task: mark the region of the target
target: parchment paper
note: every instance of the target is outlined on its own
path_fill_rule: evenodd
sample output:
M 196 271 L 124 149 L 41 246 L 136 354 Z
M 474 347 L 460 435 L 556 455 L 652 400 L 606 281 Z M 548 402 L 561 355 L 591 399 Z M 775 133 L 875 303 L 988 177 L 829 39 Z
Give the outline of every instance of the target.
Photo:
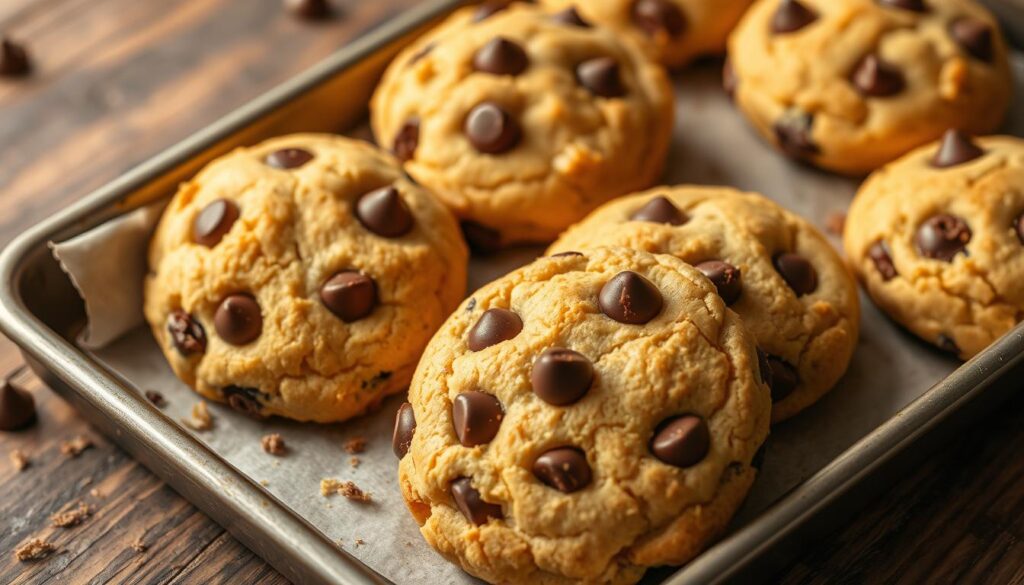
M 338 426 L 303 425 L 282 420 L 254 421 L 221 406 L 211 405 L 216 427 L 195 435 L 275 495 L 369 566 L 396 583 L 476 583 L 427 547 L 404 505 L 396 484 L 396 461 L 389 445 L 393 416 L 403 397 L 388 399 L 377 413 Z M 959 364 L 904 332 L 880 314 L 865 296 L 861 341 L 846 377 L 830 394 L 806 412 L 772 430 L 764 468 L 734 526 L 751 521 L 765 507 L 806 478 L 952 371 Z M 796 165 L 776 153 L 757 138 L 719 89 L 719 63 L 707 63 L 677 77 L 678 119 L 666 183 L 724 184 L 762 192 L 821 227 L 829 213 L 845 210 L 858 182 Z M 125 337 L 93 354 L 140 390 L 159 390 L 168 400 L 165 413 L 175 421 L 186 417 L 198 397 L 174 377 L 146 328 L 136 326 Z M 514 250 L 492 258 L 473 258 L 470 290 L 535 257 L 541 248 Z M 340 497 L 322 498 L 318 484 L 323 477 L 350 480 L 373 494 L 373 504 L 356 504 Z M 61 255 L 80 283 L 96 274 L 111 275 L 102 255 Z M 104 243 L 89 239 L 90 245 L 112 245 L 108 238 L 139 243 L 143 222 L 129 220 L 103 234 Z M 272 431 L 283 434 L 291 453 L 280 459 L 262 452 L 259 438 Z M 358 467 L 352 467 L 342 445 L 347 438 L 363 436 L 370 440 Z M 107 280 L 104 292 L 138 284 L 143 275 L 122 266 L 116 271 L 118 286 Z M 1019 97 L 1005 132 L 1023 135 L 1024 108 Z M 1024 59 L 1015 59 L 1017 80 L 1024 79 Z M 1024 93 L 1018 82 L 1018 97 Z M 138 305 L 128 308 L 138 314 Z

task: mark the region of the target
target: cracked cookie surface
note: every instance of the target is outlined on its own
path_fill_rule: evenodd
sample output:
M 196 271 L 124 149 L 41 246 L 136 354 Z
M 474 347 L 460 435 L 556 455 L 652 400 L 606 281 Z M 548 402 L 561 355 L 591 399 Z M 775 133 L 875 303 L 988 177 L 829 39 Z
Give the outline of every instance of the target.
M 951 131 L 941 142 L 925 146 L 873 174 L 862 187 L 849 209 L 844 238 L 847 256 L 870 296 L 889 316 L 926 341 L 964 359 L 974 356 L 1016 325 L 1024 315 L 1024 188 L 1024 139 L 997 136 L 973 139 Z
M 567 231 L 547 252 L 583 251 L 598 246 L 624 246 L 654 253 L 669 253 L 693 265 L 712 281 L 729 307 L 742 317 L 774 373 L 770 380 L 773 398 L 772 421 L 784 420 L 812 404 L 831 389 L 847 369 L 856 346 L 859 332 L 859 303 L 855 281 L 831 245 L 811 224 L 762 196 L 719 187 L 685 186 L 659 188 L 610 202 Z
M 372 126 L 378 143 L 394 150 L 412 176 L 441 197 L 463 222 L 472 245 L 494 247 L 519 242 L 545 242 L 553 240 L 561 230 L 607 199 L 650 185 L 659 177 L 666 157 L 673 120 L 672 91 L 665 72 L 632 43 L 620 39 L 612 30 L 567 22 L 530 5 L 516 4 L 492 14 L 470 7 L 461 10 L 399 55 L 386 72 L 371 102 Z
M 427 347 L 396 423 L 395 444 L 402 492 L 428 543 L 469 572 L 493 583 L 635 583 L 649 566 L 681 564 L 694 557 L 723 531 L 757 474 L 751 463 L 767 435 L 771 405 L 768 388 L 761 380 L 755 343 L 734 312 L 727 309 L 708 279 L 677 258 L 621 248 L 601 248 L 577 254 L 543 258 L 480 289 L 452 315 Z
M 1008 108 L 1012 91 L 1006 44 L 995 19 L 986 9 L 972 0 L 760 0 L 751 7 L 730 38 L 725 80 L 738 106 L 760 134 L 787 155 L 839 173 L 863 175 L 920 146 L 938 139 L 947 128 L 956 127 L 979 135 L 993 131 L 1001 123 Z
M 179 188 L 162 217 L 150 245 L 144 311 L 156 339 L 177 376 L 201 394 L 256 416 L 278 415 L 299 420 L 330 422 L 357 416 L 408 384 L 420 354 L 430 337 L 465 294 L 467 252 L 453 217 L 439 201 L 405 178 L 396 160 L 366 143 L 335 136 L 306 134 L 280 137 L 249 148 L 240 148 L 214 161 Z

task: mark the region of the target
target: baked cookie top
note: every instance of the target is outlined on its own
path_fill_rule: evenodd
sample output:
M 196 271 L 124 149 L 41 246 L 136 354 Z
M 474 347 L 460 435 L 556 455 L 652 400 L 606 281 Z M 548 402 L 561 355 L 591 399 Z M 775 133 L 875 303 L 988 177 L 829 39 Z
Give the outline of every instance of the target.
M 323 422 L 341 420 L 360 414 L 388 394 L 404 388 L 428 339 L 465 294 L 467 252 L 453 217 L 442 204 L 404 177 L 395 159 L 368 144 L 336 136 L 305 134 L 277 138 L 250 148 L 240 148 L 212 162 L 188 182 L 183 183 L 165 211 L 150 245 L 144 309 L 157 341 L 177 375 L 203 395 L 252 413 Z
M 994 17 L 974 0 L 758 0 L 731 35 L 725 81 L 736 102 L 758 131 L 788 155 L 830 170 L 848 174 L 865 174 L 917 147 L 938 139 L 947 128 L 956 127 L 978 134 L 990 132 L 1001 124 L 1010 102 L 1011 83 L 1006 44 Z
M 658 60 L 671 68 L 685 65 L 698 56 L 724 52 L 729 34 L 753 0 L 540 0 L 541 5 L 553 10 L 575 9 L 585 19 L 589 19 L 633 37 L 650 48 Z
M 1024 139 L 1000 136 L 973 139 L 951 130 L 941 142 L 922 147 L 870 176 L 857 195 L 850 209 L 844 233 L 845 252 L 860 279 L 875 302 L 894 319 L 925 340 L 965 359 L 977 354 L 1021 321 L 1024 309 Z
M 760 379 L 758 359 L 753 340 L 701 273 L 674 257 L 618 248 L 603 248 L 575 254 L 543 258 L 480 289 L 449 318 L 425 351 L 398 419 L 395 443 L 403 494 L 428 543 L 469 572 L 493 583 L 634 583 L 648 566 L 683 563 L 693 557 L 721 532 L 746 493 L 756 473 L 750 463 L 769 432 L 770 392 Z
M 602 246 L 624 246 L 650 252 L 671 254 L 693 265 L 714 282 L 726 303 L 743 318 L 772 369 L 773 422 L 783 420 L 812 404 L 833 387 L 847 369 L 857 343 L 859 328 L 859 302 L 855 281 L 828 241 L 809 223 L 762 196 L 719 187 L 684 186 L 659 188 L 608 203 L 574 226 L 549 248 L 549 254 Z
M 672 92 L 665 72 L 631 43 L 621 40 L 613 31 L 585 25 L 518 3 L 502 10 L 466 7 L 398 56 L 383 77 L 371 104 L 373 130 L 378 143 L 394 150 L 410 174 L 441 197 L 470 228 L 471 243 L 484 247 L 524 241 L 551 241 L 564 228 L 607 199 L 653 183 L 660 174 L 667 151 L 673 120 Z

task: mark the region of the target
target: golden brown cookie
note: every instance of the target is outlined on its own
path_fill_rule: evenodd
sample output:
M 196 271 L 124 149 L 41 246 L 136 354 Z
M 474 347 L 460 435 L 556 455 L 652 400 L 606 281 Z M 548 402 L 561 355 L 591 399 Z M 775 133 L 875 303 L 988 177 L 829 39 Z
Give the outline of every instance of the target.
M 759 0 L 747 13 L 730 38 L 725 81 L 738 106 L 760 134 L 790 156 L 839 173 L 858 175 L 870 172 L 917 147 L 938 139 L 947 128 L 956 127 L 975 133 L 989 133 L 1001 124 L 1011 99 L 1011 83 L 1006 43 L 993 16 L 974 0 Z
M 1024 140 L 1008 137 L 971 138 L 952 131 L 941 142 L 922 147 L 872 175 L 861 188 L 849 211 L 844 234 L 846 253 L 856 273 L 875 303 L 895 320 L 926 341 L 964 359 L 971 358 L 1015 326 L 1024 316 L 1024 149 Z
M 671 254 L 697 267 L 715 283 L 727 305 L 739 314 L 756 339 L 772 370 L 773 422 L 787 419 L 818 400 L 836 384 L 848 367 L 859 337 L 859 303 L 855 281 L 833 248 L 812 225 L 764 197 L 727 188 L 686 186 L 661 188 L 610 202 L 567 231 L 549 250 L 549 254 L 612 245 Z
M 535 7 L 516 3 L 501 11 L 470 7 L 462 10 L 400 54 L 386 73 L 371 103 L 373 129 L 378 143 L 393 149 L 414 178 L 439 195 L 464 223 L 470 243 L 487 249 L 511 243 L 552 241 L 560 231 L 609 198 L 652 184 L 662 172 L 673 121 L 672 91 L 665 72 L 631 43 L 621 40 L 612 30 L 580 25 L 548 14 Z
M 691 559 L 722 532 L 757 474 L 751 461 L 769 433 L 770 391 L 760 378 L 758 357 L 752 337 L 700 273 L 677 258 L 621 248 L 605 248 L 541 259 L 478 290 L 449 319 L 427 347 L 410 388 L 409 402 L 399 410 L 394 441 L 402 492 L 428 543 L 468 572 L 496 584 L 635 583 L 649 566 L 681 564 Z
M 278 415 L 299 420 L 325 422 L 342 420 L 361 414 L 387 396 L 406 387 L 425 344 L 465 293 L 467 252 L 454 219 L 439 201 L 405 178 L 396 160 L 366 143 L 335 136 L 306 134 L 281 137 L 222 156 L 181 186 L 166 209 L 150 245 L 144 309 L 158 343 L 178 377 L 204 395 L 254 415 Z

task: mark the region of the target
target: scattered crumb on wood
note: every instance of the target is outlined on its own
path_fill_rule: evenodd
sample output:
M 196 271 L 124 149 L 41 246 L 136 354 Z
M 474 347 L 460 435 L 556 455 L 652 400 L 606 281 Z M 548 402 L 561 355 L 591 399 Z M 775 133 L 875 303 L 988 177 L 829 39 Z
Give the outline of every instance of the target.
M 43 559 L 53 553 L 57 549 L 54 545 L 42 539 L 34 538 L 16 549 L 15 554 L 18 561 L 25 562 Z
M 345 451 L 350 454 L 356 454 L 361 453 L 365 450 L 367 442 L 367 438 L 359 436 L 361 437 L 354 437 L 347 440 L 344 444 Z
M 361 462 L 360 458 L 355 456 L 351 456 L 349 460 L 350 465 L 353 469 L 359 466 Z
M 19 472 L 23 471 L 31 465 L 30 459 L 20 450 L 14 450 L 9 453 L 9 458 L 14 469 Z
M 140 554 L 144 553 L 148 550 L 148 546 L 144 543 L 141 537 L 133 542 L 130 546 L 135 552 Z
M 80 501 L 76 508 L 53 514 L 51 517 L 52 524 L 56 527 L 65 528 L 71 528 L 79 525 L 87 519 L 93 514 L 93 510 L 91 506 Z
M 209 411 L 206 401 L 199 401 L 193 407 L 191 413 L 191 417 L 187 419 L 182 419 L 182 423 L 194 430 L 202 432 L 212 429 L 213 425 L 213 418 Z
M 73 458 L 80 456 L 85 451 L 95 446 L 90 438 L 79 435 L 68 441 L 63 441 L 60 446 L 61 453 L 66 456 Z
M 99 489 L 95 488 L 92 488 L 89 493 L 93 498 L 101 499 L 105 496 L 104 495 Z
M 167 403 L 164 397 L 160 392 L 153 390 L 147 390 L 144 394 L 147 399 L 154 405 L 159 408 L 163 408 Z
M 844 230 L 847 214 L 844 212 L 832 212 L 827 215 L 825 219 L 825 227 L 828 232 L 836 236 L 841 236 Z
M 287 450 L 285 442 L 281 435 L 276 433 L 272 433 L 264 436 L 261 440 L 262 449 L 267 453 L 273 455 L 280 456 L 285 454 Z
M 353 481 L 343 481 L 335 479 L 321 479 L 321 494 L 326 497 L 331 495 L 338 494 L 352 501 L 365 502 L 370 502 L 372 499 L 371 494 L 362 490 Z

